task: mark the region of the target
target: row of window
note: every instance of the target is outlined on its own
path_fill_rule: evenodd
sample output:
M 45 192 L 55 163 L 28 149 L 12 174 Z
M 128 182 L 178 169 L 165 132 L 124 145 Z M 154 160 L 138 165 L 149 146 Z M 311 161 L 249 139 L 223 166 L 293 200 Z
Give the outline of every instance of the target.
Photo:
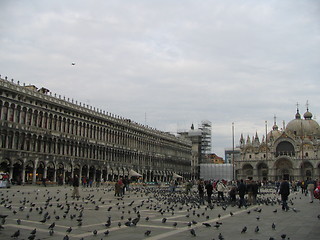
M 129 148 L 169 155 L 181 157 L 188 157 L 191 151 L 188 145 L 177 142 L 165 140 L 161 138 L 137 132 L 131 129 L 118 126 L 112 123 L 105 124 L 105 126 L 100 125 L 100 126 L 89 123 L 78 121 L 77 119 L 73 119 L 55 114 L 36 110 L 7 102 L 2 102 L 0 99 L 0 119 L 7 121 L 48 130 L 51 131 L 55 131 L 70 135 L 97 140 L 113 144 L 124 146 Z M 122 128 L 120 129 L 114 129 L 116 128 Z
M 50 155 L 58 155 L 72 157 L 79 159 L 87 159 L 111 162 L 118 162 L 123 165 L 151 166 L 155 168 L 161 168 L 172 169 L 180 165 L 184 165 L 188 166 L 187 162 L 177 162 L 176 159 L 166 159 L 154 156 L 149 156 L 142 152 L 138 153 L 125 150 L 117 150 L 110 147 L 98 146 L 97 145 L 74 141 L 67 141 L 54 138 L 50 138 L 4 130 L 1 132 L 0 145 L 3 149 L 9 149 L 23 151 L 44 153 Z

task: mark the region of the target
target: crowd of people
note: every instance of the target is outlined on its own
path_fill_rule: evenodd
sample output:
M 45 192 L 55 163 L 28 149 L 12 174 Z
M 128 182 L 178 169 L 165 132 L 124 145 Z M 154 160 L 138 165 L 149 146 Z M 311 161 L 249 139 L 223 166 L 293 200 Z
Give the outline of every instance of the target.
M 320 199 L 320 181 L 314 180 L 308 177 L 306 181 L 289 181 L 285 177 L 283 180 L 274 182 L 264 182 L 256 181 L 252 179 L 241 180 L 235 181 L 227 181 L 223 179 L 219 180 L 210 180 L 204 181 L 203 179 L 199 179 L 196 184 L 199 198 L 199 204 L 205 205 L 205 199 L 209 205 L 211 205 L 213 192 L 215 191 L 217 196 L 216 195 L 215 201 L 219 202 L 223 202 L 227 201 L 234 205 L 238 204 L 239 209 L 244 206 L 253 205 L 257 204 L 257 197 L 260 191 L 261 187 L 275 188 L 276 193 L 280 195 L 282 203 L 282 209 L 287 211 L 288 209 L 287 201 L 291 191 L 301 191 L 302 194 L 309 195 L 311 204 L 315 198 Z M 192 184 L 190 180 L 189 182 L 185 184 L 185 190 L 187 194 L 190 193 L 190 189 L 192 188 Z
M 217 202 L 223 201 L 223 202 L 227 200 L 236 205 L 236 199 L 237 201 L 236 195 L 239 194 L 239 207 L 246 205 L 244 198 L 247 193 L 248 197 L 247 201 L 250 204 L 256 204 L 257 195 L 261 186 L 258 182 L 252 180 L 248 180 L 245 182 L 242 180 L 235 182 L 229 182 L 223 179 L 219 180 L 215 180 L 203 181 L 201 178 L 197 183 L 197 189 L 199 194 L 200 204 L 205 204 L 205 190 L 207 194 L 206 198 L 209 205 L 211 204 L 212 200 L 212 195 L 215 190 L 217 194 Z
M 126 191 L 129 191 L 129 186 L 130 180 L 126 177 L 120 177 L 118 181 L 115 184 L 115 192 L 114 196 L 121 197 L 124 195 L 125 195 Z
M 281 196 L 282 205 L 282 209 L 286 211 L 289 209 L 287 202 L 291 191 L 299 191 L 306 196 L 310 196 L 310 203 L 313 203 L 314 199 L 320 199 L 320 181 L 308 178 L 304 181 L 293 181 L 289 182 L 285 177 L 283 180 L 274 182 L 263 182 L 250 179 L 234 181 L 227 181 L 223 179 L 219 180 L 206 180 L 200 179 L 196 182 L 190 180 L 185 182 L 173 180 L 169 183 L 169 191 L 174 192 L 179 185 L 185 185 L 185 194 L 190 194 L 193 189 L 194 185 L 196 185 L 196 191 L 198 192 L 199 204 L 204 205 L 206 201 L 211 206 L 212 201 L 219 202 L 228 202 L 234 205 L 238 205 L 239 208 L 246 207 L 249 205 L 253 205 L 257 204 L 257 197 L 262 187 L 270 188 L 274 188 L 276 193 Z M 129 189 L 130 179 L 127 177 L 120 177 L 114 184 L 114 197 L 122 197 Z M 88 181 L 84 178 L 80 178 L 76 175 L 73 179 L 72 184 L 74 188 L 72 195 L 75 198 L 79 198 L 79 190 L 80 180 L 83 187 L 92 187 L 92 181 Z M 213 197 L 214 193 L 216 193 L 216 197 Z

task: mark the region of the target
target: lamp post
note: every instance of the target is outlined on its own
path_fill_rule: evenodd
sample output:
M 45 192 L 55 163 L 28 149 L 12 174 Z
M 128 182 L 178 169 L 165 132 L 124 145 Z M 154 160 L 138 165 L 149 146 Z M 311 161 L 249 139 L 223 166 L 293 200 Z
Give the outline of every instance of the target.
M 234 153 L 234 122 L 232 122 L 232 156 L 233 172 L 233 181 L 235 181 L 235 168 Z
M 265 121 L 265 127 L 266 141 L 266 163 L 268 160 L 268 145 L 267 130 L 267 121 Z

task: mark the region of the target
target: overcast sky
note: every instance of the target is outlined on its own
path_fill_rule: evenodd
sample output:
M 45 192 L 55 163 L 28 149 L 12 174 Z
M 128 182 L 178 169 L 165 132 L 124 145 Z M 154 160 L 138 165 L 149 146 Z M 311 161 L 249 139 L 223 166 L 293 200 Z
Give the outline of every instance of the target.
M 202 120 L 212 121 L 213 152 L 224 158 L 224 149 L 232 147 L 232 121 L 235 126 L 235 144 L 239 143 L 240 134 L 253 136 L 257 132 L 261 140 L 265 132 L 265 120 L 270 131 L 275 117 L 280 128 L 295 117 L 297 101 L 302 115 L 306 110 L 306 102 L 309 101 L 309 109 L 317 118 L 320 114 L 320 0 L 276 0 L 272 1 L 246 0 L 193 0 L 94 0 L 30 0 L 26 1 L 10 0 L 0 0 L 0 74 L 24 83 L 47 88 L 53 92 L 92 106 L 158 129 L 174 133 L 182 129 L 189 129 L 192 123 L 197 127 Z

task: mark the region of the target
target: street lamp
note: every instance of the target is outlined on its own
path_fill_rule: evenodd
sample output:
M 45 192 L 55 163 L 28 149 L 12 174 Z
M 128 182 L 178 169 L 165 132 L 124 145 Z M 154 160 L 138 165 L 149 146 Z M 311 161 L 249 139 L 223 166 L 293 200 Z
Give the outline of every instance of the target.
M 235 168 L 234 153 L 234 122 L 232 122 L 232 156 L 233 172 L 233 181 L 235 181 Z

